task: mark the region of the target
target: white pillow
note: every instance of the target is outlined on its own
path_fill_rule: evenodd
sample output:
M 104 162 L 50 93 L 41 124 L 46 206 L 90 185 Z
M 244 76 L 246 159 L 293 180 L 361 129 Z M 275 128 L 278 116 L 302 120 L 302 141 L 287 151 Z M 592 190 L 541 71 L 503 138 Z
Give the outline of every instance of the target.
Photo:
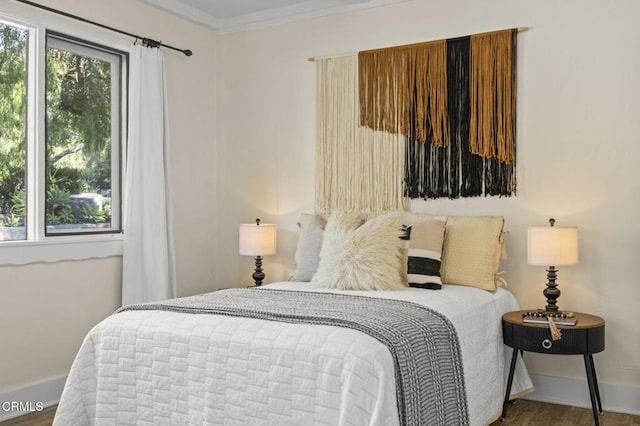
M 306 282 L 311 281 L 318 268 L 320 254 L 326 222 L 321 216 L 307 213 L 301 215 L 301 219 L 299 225 L 300 229 L 298 241 L 294 259 L 295 266 L 295 270 L 290 279 L 292 281 L 299 281 Z
M 318 270 L 311 281 L 322 287 L 349 290 L 398 290 L 407 288 L 401 279 L 401 256 L 402 216 L 396 212 L 381 215 L 362 224 L 362 216 L 336 211 L 330 215 L 325 229 Z

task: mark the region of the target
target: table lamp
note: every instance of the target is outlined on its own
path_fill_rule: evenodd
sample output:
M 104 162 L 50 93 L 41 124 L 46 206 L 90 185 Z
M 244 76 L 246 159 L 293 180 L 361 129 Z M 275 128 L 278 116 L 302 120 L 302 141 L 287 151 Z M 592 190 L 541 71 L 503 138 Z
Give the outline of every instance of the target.
M 252 276 L 256 286 L 261 286 L 264 279 L 265 275 L 262 269 L 262 256 L 272 255 L 276 254 L 276 231 L 277 229 L 275 224 L 265 224 L 261 223 L 260 219 L 256 219 L 256 224 L 241 224 L 239 230 L 239 253 L 242 255 L 255 256 L 255 270 Z
M 527 252 L 529 265 L 548 266 L 547 283 L 543 293 L 547 300 L 547 304 L 545 308 L 545 312 L 550 313 L 554 313 L 558 312 L 557 300 L 561 293 L 556 284 L 557 272 L 556 266 L 575 265 L 578 263 L 578 232 L 576 227 L 554 227 L 555 219 L 551 218 L 549 227 L 528 227 L 528 248 Z

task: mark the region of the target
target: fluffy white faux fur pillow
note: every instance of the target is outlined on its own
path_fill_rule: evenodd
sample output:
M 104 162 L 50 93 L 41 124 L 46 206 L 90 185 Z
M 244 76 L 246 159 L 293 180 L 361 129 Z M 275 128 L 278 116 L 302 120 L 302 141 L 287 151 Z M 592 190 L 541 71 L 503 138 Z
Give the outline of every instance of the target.
M 332 213 L 329 218 L 325 229 L 318 270 L 311 281 L 322 287 L 349 290 L 397 290 L 407 288 L 401 278 L 401 253 L 402 217 L 397 213 L 387 213 L 370 220 L 360 226 L 361 221 L 358 216 L 340 211 Z

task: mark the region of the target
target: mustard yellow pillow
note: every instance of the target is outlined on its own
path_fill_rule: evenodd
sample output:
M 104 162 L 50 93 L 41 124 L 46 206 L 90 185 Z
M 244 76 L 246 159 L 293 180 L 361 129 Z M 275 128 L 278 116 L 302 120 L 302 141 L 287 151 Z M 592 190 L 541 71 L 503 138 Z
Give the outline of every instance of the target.
M 473 217 L 449 216 L 447 222 L 445 233 L 442 257 L 441 276 L 443 283 L 476 287 L 490 291 L 495 291 L 499 283 L 498 275 L 503 247 L 503 240 L 502 236 L 504 225 L 504 217 L 481 216 Z

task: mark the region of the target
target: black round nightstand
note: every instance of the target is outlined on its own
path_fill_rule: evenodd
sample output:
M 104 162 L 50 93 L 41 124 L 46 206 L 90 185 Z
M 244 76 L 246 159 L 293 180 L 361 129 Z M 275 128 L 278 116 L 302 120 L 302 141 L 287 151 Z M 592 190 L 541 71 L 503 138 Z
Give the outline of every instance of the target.
M 595 425 L 599 425 L 598 412 L 602 414 L 602 407 L 592 354 L 603 351 L 605 344 L 605 321 L 599 317 L 582 313 L 575 313 L 577 321 L 575 325 L 570 326 L 558 325 L 562 333 L 562 339 L 553 341 L 548 324 L 543 324 L 523 322 L 523 311 L 514 311 L 502 315 L 503 342 L 514 349 L 508 379 L 502 415 L 503 420 L 505 417 L 518 353 L 525 351 L 540 353 L 568 355 L 576 354 L 583 355 Z

